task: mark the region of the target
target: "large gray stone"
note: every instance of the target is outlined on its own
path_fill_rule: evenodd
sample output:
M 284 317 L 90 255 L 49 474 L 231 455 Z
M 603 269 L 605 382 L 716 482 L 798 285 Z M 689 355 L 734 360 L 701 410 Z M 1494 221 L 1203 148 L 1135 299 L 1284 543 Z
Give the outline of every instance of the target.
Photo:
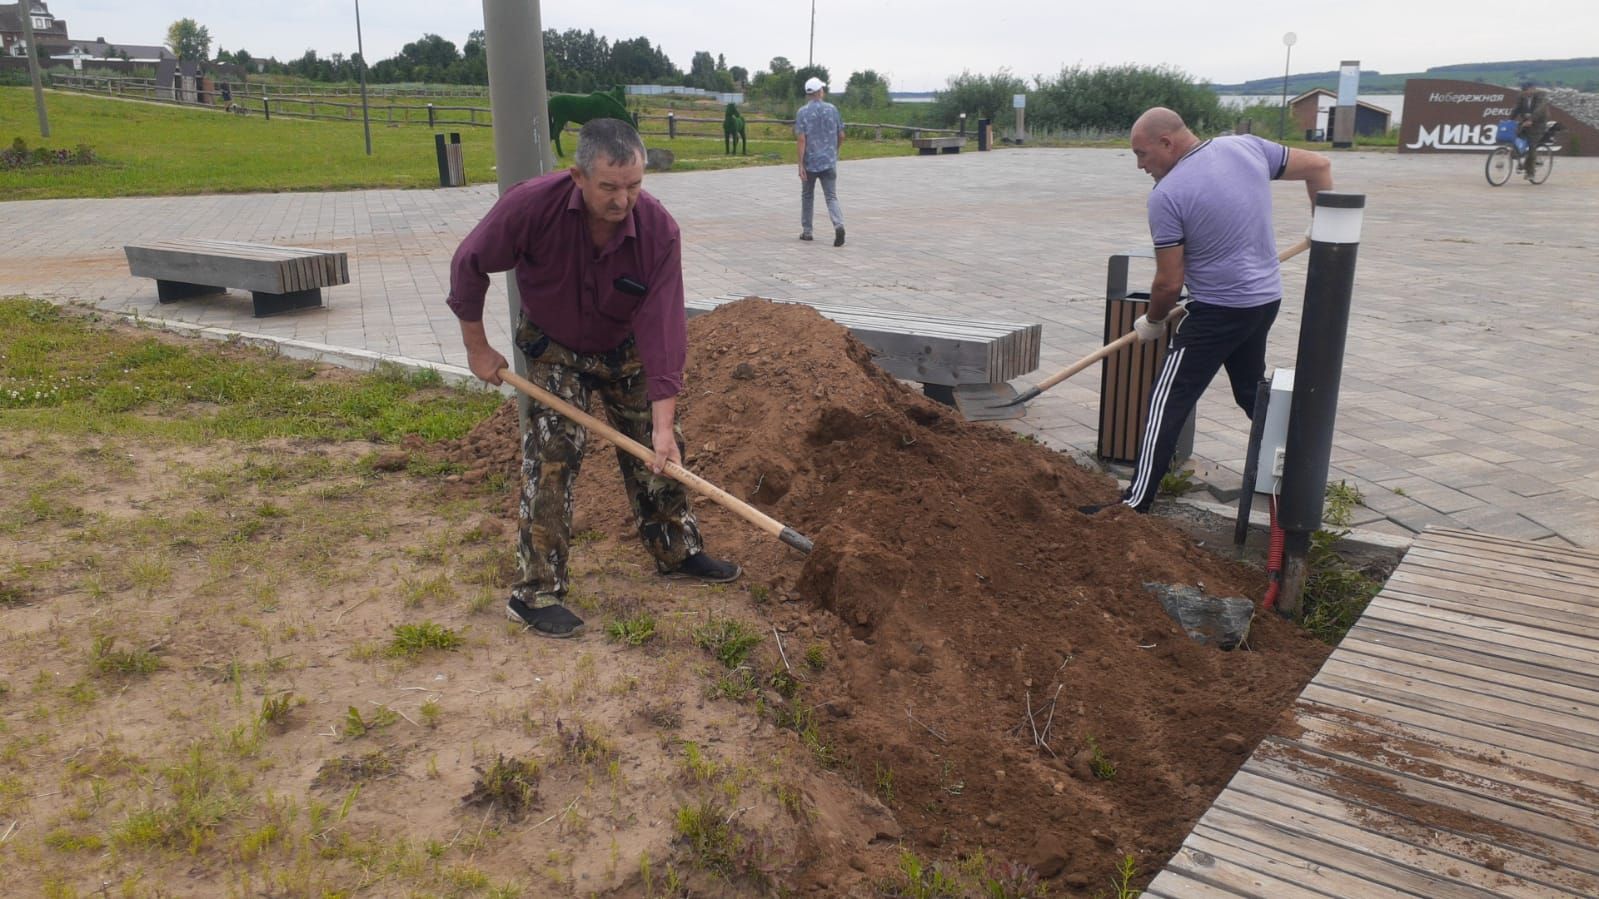
M 1181 625 L 1190 638 L 1203 645 L 1213 645 L 1225 650 L 1231 650 L 1247 639 L 1254 612 L 1254 603 L 1242 597 L 1212 597 L 1191 586 L 1162 584 L 1145 582 L 1145 588 L 1157 596 L 1166 612 Z
M 646 151 L 646 168 L 650 171 L 664 172 L 670 170 L 675 160 L 675 154 L 669 150 L 649 147 Z

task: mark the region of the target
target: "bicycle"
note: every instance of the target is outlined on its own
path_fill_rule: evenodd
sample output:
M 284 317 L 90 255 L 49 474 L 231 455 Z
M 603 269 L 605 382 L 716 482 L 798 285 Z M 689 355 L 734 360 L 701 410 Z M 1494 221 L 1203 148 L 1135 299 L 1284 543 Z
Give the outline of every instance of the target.
M 1531 184 L 1543 184 L 1553 169 L 1555 149 L 1552 138 L 1561 127 L 1560 123 L 1551 123 L 1536 143 L 1529 146 L 1527 140 L 1517 136 L 1517 123 L 1513 120 L 1504 120 L 1498 125 L 1497 136 L 1500 145 L 1489 153 L 1485 166 L 1485 176 L 1491 186 L 1500 186 L 1506 183 L 1513 174 L 1526 173 Z

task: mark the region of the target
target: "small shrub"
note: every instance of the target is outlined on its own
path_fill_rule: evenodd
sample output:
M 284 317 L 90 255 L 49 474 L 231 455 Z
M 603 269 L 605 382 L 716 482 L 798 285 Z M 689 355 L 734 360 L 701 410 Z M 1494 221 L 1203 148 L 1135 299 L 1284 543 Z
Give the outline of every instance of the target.
M 703 869 L 729 877 L 735 873 L 735 860 L 742 852 L 742 840 L 728 822 L 725 810 L 713 800 L 701 800 L 697 805 L 680 807 L 676 815 L 675 832 L 687 845 L 697 865 Z

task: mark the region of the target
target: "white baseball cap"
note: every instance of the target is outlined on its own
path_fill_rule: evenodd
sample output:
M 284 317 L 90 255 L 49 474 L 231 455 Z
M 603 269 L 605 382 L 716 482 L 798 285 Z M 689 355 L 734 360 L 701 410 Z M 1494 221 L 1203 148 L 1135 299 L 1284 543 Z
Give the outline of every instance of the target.
M 822 82 L 819 78 L 811 77 L 805 83 L 804 89 L 807 94 L 814 93 L 827 88 L 826 84 Z

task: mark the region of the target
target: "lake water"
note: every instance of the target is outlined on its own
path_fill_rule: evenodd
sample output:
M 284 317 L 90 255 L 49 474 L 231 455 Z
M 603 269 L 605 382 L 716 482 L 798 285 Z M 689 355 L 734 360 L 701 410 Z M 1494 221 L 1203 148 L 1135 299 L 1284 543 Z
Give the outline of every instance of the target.
M 1358 100 L 1389 110 L 1392 114 L 1391 123 L 1396 126 L 1402 121 L 1404 94 L 1359 94 Z M 1282 94 L 1270 95 L 1223 95 L 1219 98 L 1225 107 L 1240 108 L 1260 103 L 1276 106 L 1282 105 Z M 1323 95 L 1320 99 L 1320 107 L 1323 111 L 1319 117 L 1317 128 L 1324 128 L 1326 123 L 1325 110 L 1329 107 L 1336 105 L 1336 98 Z M 1290 100 L 1296 95 L 1289 95 Z

